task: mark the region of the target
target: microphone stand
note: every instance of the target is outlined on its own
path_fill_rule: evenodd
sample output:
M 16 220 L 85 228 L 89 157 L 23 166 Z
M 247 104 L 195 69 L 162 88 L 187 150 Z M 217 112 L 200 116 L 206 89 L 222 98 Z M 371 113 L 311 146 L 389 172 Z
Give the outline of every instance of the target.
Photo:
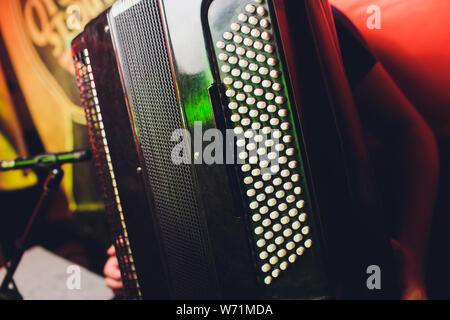
M 0 300 L 23 300 L 23 299 L 14 282 L 13 277 L 15 273 L 26 248 L 26 244 L 31 230 L 34 224 L 36 219 L 42 211 L 45 203 L 46 203 L 53 192 L 58 189 L 64 175 L 64 172 L 59 165 L 51 168 L 47 177 L 43 185 L 43 190 L 40 198 L 33 211 L 26 228 L 23 234 L 16 243 L 15 250 L 10 261 L 5 263 L 6 275 L 0 287 Z

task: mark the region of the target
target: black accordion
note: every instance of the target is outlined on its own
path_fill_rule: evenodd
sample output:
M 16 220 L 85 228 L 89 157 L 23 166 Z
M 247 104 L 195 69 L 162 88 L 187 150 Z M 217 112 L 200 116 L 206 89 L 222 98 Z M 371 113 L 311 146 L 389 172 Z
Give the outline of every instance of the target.
M 343 67 L 330 8 L 326 0 L 122 0 L 92 21 L 72 43 L 73 55 L 99 178 L 104 194 L 111 232 L 123 279 L 125 297 L 129 299 L 249 299 L 332 298 L 336 297 L 387 298 L 393 283 L 389 243 L 382 231 L 379 216 L 380 210 L 360 123 Z M 382 288 L 370 288 L 367 283 L 369 266 L 374 265 L 382 270 Z

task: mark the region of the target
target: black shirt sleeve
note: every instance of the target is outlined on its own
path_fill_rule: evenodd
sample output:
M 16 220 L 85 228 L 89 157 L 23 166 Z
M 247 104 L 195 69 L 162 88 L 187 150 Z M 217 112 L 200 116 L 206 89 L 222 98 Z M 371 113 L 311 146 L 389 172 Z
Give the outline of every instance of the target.
M 344 67 L 352 89 L 354 89 L 359 84 L 375 65 L 378 61 L 370 51 L 366 42 L 361 34 L 350 20 L 339 10 L 333 6 L 332 7 L 333 15 L 337 32 L 338 39 L 340 44 Z

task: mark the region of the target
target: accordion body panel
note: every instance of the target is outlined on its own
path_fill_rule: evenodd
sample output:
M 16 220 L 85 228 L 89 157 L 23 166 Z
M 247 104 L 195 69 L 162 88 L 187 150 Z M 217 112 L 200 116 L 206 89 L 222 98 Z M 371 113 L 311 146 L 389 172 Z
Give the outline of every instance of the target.
M 369 239 L 359 220 L 364 219 L 365 212 L 378 209 L 355 196 L 345 146 L 335 107 L 318 53 L 318 42 L 310 28 L 311 14 L 307 1 L 200 0 L 190 1 L 166 0 L 122 0 L 94 20 L 73 43 L 73 53 L 100 179 L 103 186 L 114 241 L 128 298 L 310 298 L 333 297 L 338 290 L 349 296 L 373 296 L 366 288 L 366 269 L 369 264 L 386 265 L 389 254 L 381 235 Z M 231 130 L 237 135 L 232 145 L 245 141 L 245 149 L 235 154 L 243 162 L 238 164 L 206 164 L 200 160 L 210 141 L 197 144 L 200 126 L 204 133 L 209 129 Z M 275 133 L 277 139 L 257 149 L 257 161 L 250 161 L 253 142 L 258 130 Z M 181 143 L 173 135 L 182 132 L 181 141 L 188 151 L 180 165 L 173 162 L 173 149 Z M 381 243 L 382 253 L 374 259 L 359 253 Z M 276 151 L 282 162 L 266 168 L 271 151 Z
M 160 259 L 148 259 L 149 256 L 160 256 L 153 218 L 150 214 L 150 205 L 147 199 L 140 161 L 130 116 L 126 107 L 124 93 L 111 39 L 106 31 L 108 26 L 105 14 L 87 25 L 86 32 L 75 39 L 72 44 L 77 75 L 88 125 L 95 162 L 104 196 L 111 235 L 122 274 L 125 292 L 128 297 L 164 298 L 168 296 L 168 289 L 166 284 L 164 270 Z M 151 283 L 152 288 L 145 289 L 145 283 Z M 153 243 L 149 247 L 146 243 Z M 158 292 L 154 296 L 151 292 Z M 153 270 L 145 273 L 144 270 Z

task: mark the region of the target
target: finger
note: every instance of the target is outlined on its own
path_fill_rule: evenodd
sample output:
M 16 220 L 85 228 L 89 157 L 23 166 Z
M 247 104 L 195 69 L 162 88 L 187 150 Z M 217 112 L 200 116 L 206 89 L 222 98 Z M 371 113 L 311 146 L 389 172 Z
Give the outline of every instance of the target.
M 110 264 L 116 268 L 118 269 L 119 268 L 119 264 L 118 260 L 116 256 L 113 256 L 109 258 Z
M 112 258 L 110 259 L 109 259 L 105 265 L 103 272 L 105 276 L 116 280 L 120 280 L 121 279 L 121 275 L 119 267 L 118 269 L 117 260 Z
M 105 281 L 107 287 L 113 290 L 123 289 L 123 285 L 122 281 L 118 281 L 110 278 L 106 278 Z
M 107 254 L 110 256 L 114 256 L 116 253 L 115 251 L 115 247 L 113 245 L 107 250 Z
M 115 279 L 113 280 L 121 281 L 121 274 L 119 270 L 115 269 L 107 269 L 105 273 L 105 277 Z

